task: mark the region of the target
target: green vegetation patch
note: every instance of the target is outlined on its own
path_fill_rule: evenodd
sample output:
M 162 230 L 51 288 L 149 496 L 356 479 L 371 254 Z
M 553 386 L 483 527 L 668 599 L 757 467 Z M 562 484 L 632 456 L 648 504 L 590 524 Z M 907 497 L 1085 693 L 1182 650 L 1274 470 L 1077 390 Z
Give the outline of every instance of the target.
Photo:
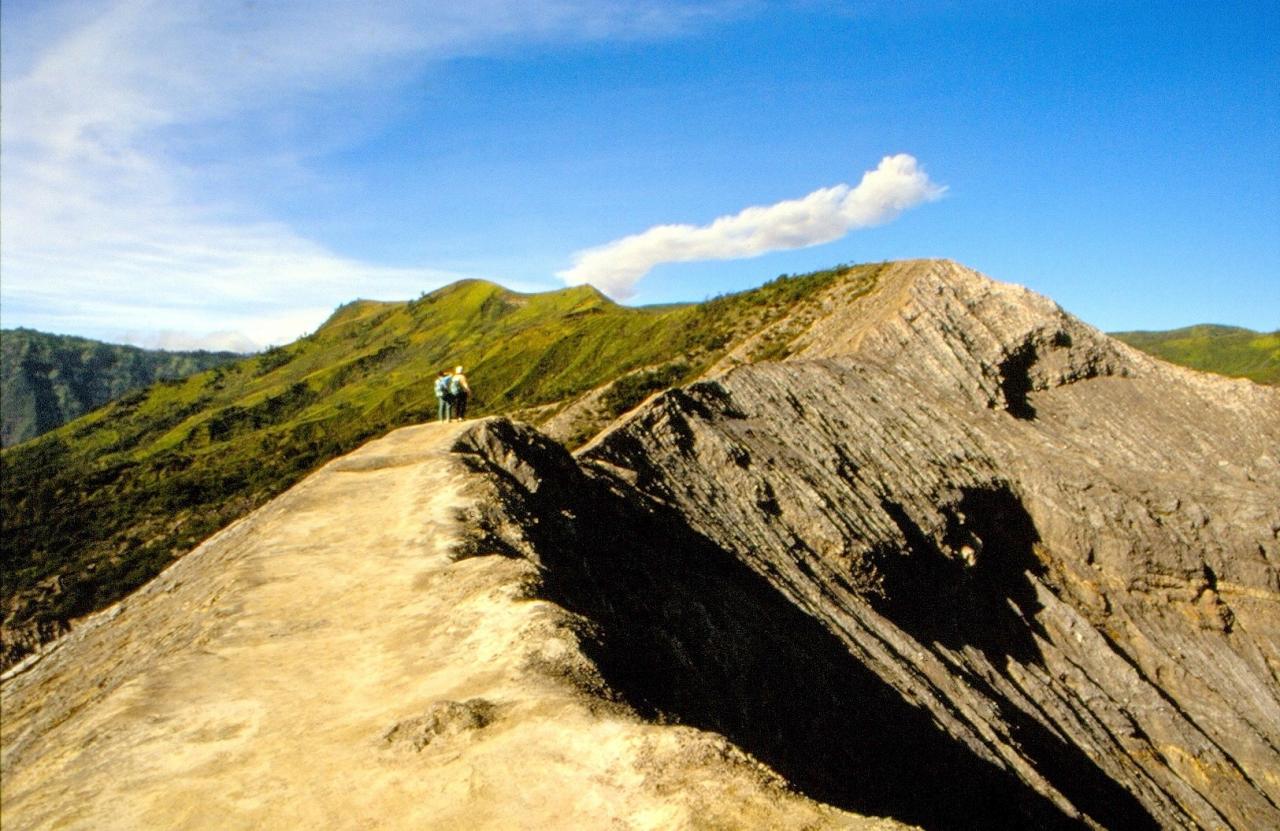
M 230 352 L 170 352 L 104 343 L 84 338 L 48 334 L 22 328 L 0 331 L 0 440 L 5 448 L 39 436 L 110 401 L 163 379 L 176 380 L 243 357 Z
M 622 377 L 613 382 L 603 396 L 602 402 L 608 414 L 614 418 L 636 407 L 652 394 L 676 385 L 689 374 L 689 364 L 682 360 L 654 369 L 643 370 Z
M 1111 333 L 1115 337 L 1132 346 L 1169 362 L 1195 369 L 1233 377 L 1243 377 L 1263 384 L 1280 385 L 1280 331 L 1261 333 L 1242 328 L 1206 324 L 1168 331 L 1139 331 Z
M 815 274 L 777 279 L 758 289 L 697 304 L 642 308 L 621 307 L 588 286 L 541 294 L 517 294 L 485 281 L 461 281 L 406 303 L 358 301 L 341 306 L 314 335 L 183 379 L 152 385 L 3 454 L 3 605 L 5 629 L 41 621 L 63 622 L 102 607 L 141 585 L 212 533 L 267 501 L 325 462 L 395 428 L 431 420 L 437 412 L 432 383 L 439 370 L 463 364 L 473 389 L 470 415 L 545 410 L 621 378 L 607 394 L 608 406 L 621 413 L 651 393 L 699 374 L 736 344 L 792 311 L 821 290 L 841 280 L 873 286 L 879 266 L 844 266 Z M 4 662 L 20 657 L 7 643 Z

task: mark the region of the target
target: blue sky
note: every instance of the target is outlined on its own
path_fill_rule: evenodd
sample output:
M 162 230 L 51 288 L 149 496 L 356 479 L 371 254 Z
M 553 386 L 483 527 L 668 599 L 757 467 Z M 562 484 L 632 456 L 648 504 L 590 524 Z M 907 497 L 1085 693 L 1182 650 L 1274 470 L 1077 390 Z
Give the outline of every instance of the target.
M 6 1 L 0 9 L 3 96 L 0 100 L 0 314 L 4 324 L 158 346 L 254 346 L 286 342 L 316 327 L 336 305 L 357 297 L 404 300 L 461 277 L 485 277 L 526 292 L 591 281 L 630 304 L 696 300 L 836 263 L 944 256 L 1046 294 L 1103 329 L 1171 328 L 1201 321 L 1280 329 L 1280 6 L 1259 2 L 804 2 L 609 0 L 473 0 L 467 4 L 138 0 Z

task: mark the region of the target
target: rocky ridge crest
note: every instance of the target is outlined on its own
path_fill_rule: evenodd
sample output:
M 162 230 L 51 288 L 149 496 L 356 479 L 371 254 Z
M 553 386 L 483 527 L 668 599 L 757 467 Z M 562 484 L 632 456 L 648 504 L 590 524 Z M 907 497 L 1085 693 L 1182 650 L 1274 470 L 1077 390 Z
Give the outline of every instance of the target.
M 928 827 L 1267 828 L 1280 822 L 1280 392 L 1166 366 L 1100 334 L 1045 299 L 942 260 L 890 264 L 872 292 L 849 299 L 836 283 L 817 308 L 778 322 L 785 361 L 749 364 L 730 354 L 709 379 L 653 397 L 573 455 L 535 429 L 503 419 L 401 430 L 334 464 L 200 548 L 122 606 L 96 616 L 49 652 L 6 675 L 5 816 L 51 817 L 48 795 L 76 791 L 111 757 L 133 775 L 131 806 L 161 812 L 174 793 L 208 789 L 210 772 L 171 754 L 157 782 L 151 752 L 221 737 L 223 797 L 217 821 L 286 822 L 297 809 L 245 785 L 274 754 L 314 764 L 290 767 L 283 788 L 297 793 L 359 734 L 362 764 L 393 779 L 444 776 L 449 817 L 476 816 L 496 826 L 536 804 L 543 823 L 621 822 L 632 827 L 864 826 L 854 814 L 882 815 Z M 226 681 L 195 688 L 208 703 L 257 701 L 261 654 L 302 655 L 323 644 L 327 662 L 350 709 L 337 726 L 308 716 L 312 732 L 291 729 L 288 698 L 209 712 L 186 734 L 169 726 L 196 668 Z M 349 577 L 373 605 L 359 605 L 359 638 L 313 600 Z M 494 786 L 502 755 L 519 744 L 552 767 L 520 770 L 531 797 L 515 798 Z M 619 757 L 566 764 L 553 745 L 607 747 Z M 756 760 L 809 798 L 784 796 Z M 418 802 L 394 816 L 428 818 L 435 802 Z M 593 796 L 558 805 L 572 782 Z M 282 676 L 272 688 L 306 689 L 303 680 Z M 304 659 L 288 665 L 309 679 Z
M 995 283 L 951 262 L 901 263 L 864 302 L 845 305 L 807 330 L 787 363 L 745 366 L 658 399 L 585 449 L 580 457 L 679 513 L 699 534 L 740 559 L 842 641 L 851 656 L 976 755 L 1013 774 L 1069 814 L 1109 827 L 1270 827 L 1280 821 L 1280 694 L 1280 579 L 1280 397 L 1270 388 L 1203 375 L 1159 363 L 1105 336 L 1024 289 Z

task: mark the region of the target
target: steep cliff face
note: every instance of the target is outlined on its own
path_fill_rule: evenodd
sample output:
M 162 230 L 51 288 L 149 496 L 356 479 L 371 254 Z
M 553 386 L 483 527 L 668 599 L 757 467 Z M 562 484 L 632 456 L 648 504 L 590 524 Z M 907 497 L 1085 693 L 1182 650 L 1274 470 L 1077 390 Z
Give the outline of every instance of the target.
M 1280 824 L 1280 591 L 1280 464 L 1280 397 L 1272 390 L 1159 365 L 1075 321 L 1046 300 L 942 262 L 904 265 L 862 304 L 847 304 L 806 332 L 791 363 L 749 366 L 656 400 L 585 450 L 581 457 L 683 516 L 700 535 L 745 563 L 842 642 L 850 656 L 960 744 L 1049 799 L 1068 816 L 1079 813 L 1109 828 L 1143 825 L 1261 828 Z
M 574 455 L 533 428 L 502 419 L 400 430 L 337 462 L 210 541 L 134 596 L 9 673 L 4 688 L 5 825 L 95 827 L 110 815 L 196 827 L 332 826 L 513 827 L 892 827 L 881 815 L 930 828 L 1273 828 L 1280 816 L 1280 392 L 1165 366 L 1099 334 L 1042 298 L 942 261 L 888 265 L 871 292 L 840 284 L 727 357 L 710 379 L 652 398 Z M 744 364 L 764 349 L 784 362 Z

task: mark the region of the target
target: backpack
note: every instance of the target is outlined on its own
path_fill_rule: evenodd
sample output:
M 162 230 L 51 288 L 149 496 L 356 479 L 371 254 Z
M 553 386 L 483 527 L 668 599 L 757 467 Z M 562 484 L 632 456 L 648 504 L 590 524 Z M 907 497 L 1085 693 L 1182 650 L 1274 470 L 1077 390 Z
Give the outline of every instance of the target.
M 436 397 L 442 399 L 448 397 L 451 393 L 451 376 L 445 376 L 436 378 L 434 389 Z
M 465 393 L 462 383 L 461 376 L 455 374 L 450 376 L 449 377 L 449 393 L 455 396 L 461 395 Z

